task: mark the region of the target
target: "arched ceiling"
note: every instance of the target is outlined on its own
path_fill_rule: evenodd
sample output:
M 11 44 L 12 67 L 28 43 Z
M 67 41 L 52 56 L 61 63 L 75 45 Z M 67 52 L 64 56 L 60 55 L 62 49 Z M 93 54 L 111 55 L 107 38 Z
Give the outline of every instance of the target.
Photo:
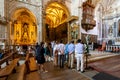
M 46 11 L 46 22 L 49 26 L 50 27 L 54 28 L 58 26 L 60 24 L 66 21 L 69 14 L 66 7 L 61 4 L 57 3 L 58 2 L 55 2 L 51 3 L 47 6 Z
M 17 20 L 21 22 L 25 22 L 28 23 L 33 22 L 31 23 L 36 23 L 36 19 L 32 12 L 26 9 L 22 8 L 16 10 L 15 11 L 12 17 L 11 16 L 11 20 Z
M 93 4 L 96 6 L 102 7 L 104 16 L 106 14 L 113 13 L 117 7 L 120 6 L 119 4 L 120 2 L 120 0 L 92 0 Z

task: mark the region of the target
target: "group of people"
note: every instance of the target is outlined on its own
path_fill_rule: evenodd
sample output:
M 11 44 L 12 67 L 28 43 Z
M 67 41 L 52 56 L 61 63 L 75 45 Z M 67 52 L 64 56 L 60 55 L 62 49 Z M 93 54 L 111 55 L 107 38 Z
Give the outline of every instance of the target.
M 63 44 L 63 43 L 62 39 L 59 43 L 57 42 L 56 42 L 53 49 L 54 63 L 55 66 L 59 66 L 60 68 L 64 68 L 64 63 L 66 62 L 68 66 L 68 68 L 73 69 L 74 67 L 74 62 L 76 59 L 77 65 L 76 64 L 77 71 L 85 72 L 84 71 L 84 46 L 81 41 L 82 40 L 78 39 L 76 44 L 74 44 L 74 41 L 70 41 L 72 42 L 65 44 L 67 45 Z
M 72 41 L 66 44 L 63 43 L 63 40 L 58 41 L 60 42 L 57 41 L 53 43 L 47 43 L 41 42 L 39 46 L 38 42 L 35 47 L 36 49 L 36 56 L 35 54 L 36 58 L 39 68 L 39 70 L 46 72 L 48 71 L 44 68 L 44 62 L 45 64 L 46 60 L 47 62 L 49 57 L 53 58 L 53 63 L 55 67 L 65 68 L 64 67 L 65 63 L 67 64 L 68 68 L 73 69 L 75 64 L 74 63 L 75 59 L 77 63 L 76 65 L 77 71 L 85 72 L 84 71 L 84 46 L 81 41 L 82 40 L 78 39 L 76 44 L 74 44 L 74 41 Z

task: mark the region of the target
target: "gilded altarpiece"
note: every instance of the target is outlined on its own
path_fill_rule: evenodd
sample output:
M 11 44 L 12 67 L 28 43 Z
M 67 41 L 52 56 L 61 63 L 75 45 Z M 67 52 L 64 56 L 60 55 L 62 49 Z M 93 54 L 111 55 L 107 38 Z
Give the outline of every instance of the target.
M 37 33 L 36 26 L 33 26 L 35 25 L 25 23 L 21 24 L 17 23 L 18 24 L 14 24 L 14 44 L 17 44 L 24 45 L 22 44 L 26 45 L 35 44 L 36 42 L 36 38 L 37 34 L 36 36 Z

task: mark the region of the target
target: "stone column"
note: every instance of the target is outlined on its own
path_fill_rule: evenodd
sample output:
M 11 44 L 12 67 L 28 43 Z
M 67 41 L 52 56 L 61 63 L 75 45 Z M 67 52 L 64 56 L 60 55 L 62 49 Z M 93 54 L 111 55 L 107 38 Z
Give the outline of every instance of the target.
M 45 39 L 46 35 L 45 26 L 45 21 L 44 14 L 43 14 L 42 27 L 42 40 L 45 41 L 46 41 L 46 37 Z
M 10 20 L 9 25 L 9 34 L 10 38 L 9 36 L 10 40 L 9 38 L 10 42 L 9 40 L 10 44 L 12 44 L 12 38 L 11 33 L 11 29 L 12 25 L 11 27 L 12 23 Z
M 37 18 L 36 16 L 37 20 L 37 41 L 39 44 L 42 40 L 43 39 L 42 34 L 43 30 L 42 32 L 43 23 L 43 19 L 42 15 L 43 17 L 42 8 L 43 2 L 42 1 L 44 0 L 40 0 L 40 7 L 38 7 L 39 12 L 37 14 Z
M 82 24 L 81 26 L 82 14 L 82 6 L 83 0 L 79 0 L 78 13 L 79 20 L 78 21 L 78 27 L 79 31 L 78 29 L 79 34 L 78 32 L 78 38 L 82 39 L 81 38 L 82 36 L 81 33 Z
M 38 24 L 37 27 L 37 41 L 39 44 L 42 40 L 42 29 L 41 24 Z
M 67 25 L 68 29 L 67 27 L 68 31 L 67 33 L 68 37 L 68 42 L 70 42 L 70 25 L 68 21 Z

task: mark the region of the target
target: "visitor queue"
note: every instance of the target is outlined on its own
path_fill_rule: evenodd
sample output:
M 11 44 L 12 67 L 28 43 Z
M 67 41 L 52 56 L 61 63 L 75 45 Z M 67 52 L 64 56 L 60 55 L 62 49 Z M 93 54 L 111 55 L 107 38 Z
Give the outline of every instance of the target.
M 53 55 L 54 59 L 53 60 L 54 66 L 57 66 L 61 68 L 64 68 L 64 64 L 65 65 L 70 69 L 74 69 L 75 67 L 77 71 L 84 72 L 84 46 L 80 39 L 78 39 L 76 44 L 74 44 L 74 41 L 72 41 L 65 44 L 67 45 L 63 44 L 63 41 L 62 40 L 59 42 L 56 41 L 53 49 Z M 76 61 L 77 64 L 75 64 Z
M 47 71 L 44 67 L 44 63 L 49 61 L 53 61 L 54 68 L 55 67 L 63 68 L 67 66 L 70 69 L 75 69 L 79 72 L 80 70 L 80 72 L 84 72 L 84 46 L 81 41 L 82 40 L 78 39 L 76 44 L 74 44 L 74 41 L 71 41 L 65 44 L 64 45 L 63 40 L 61 40 L 58 42 L 59 41 L 54 41 L 50 43 L 46 43 L 45 41 L 45 43 L 41 42 L 39 46 L 37 42 L 36 47 L 36 59 L 39 66 L 39 70 L 42 71 L 47 72 Z

